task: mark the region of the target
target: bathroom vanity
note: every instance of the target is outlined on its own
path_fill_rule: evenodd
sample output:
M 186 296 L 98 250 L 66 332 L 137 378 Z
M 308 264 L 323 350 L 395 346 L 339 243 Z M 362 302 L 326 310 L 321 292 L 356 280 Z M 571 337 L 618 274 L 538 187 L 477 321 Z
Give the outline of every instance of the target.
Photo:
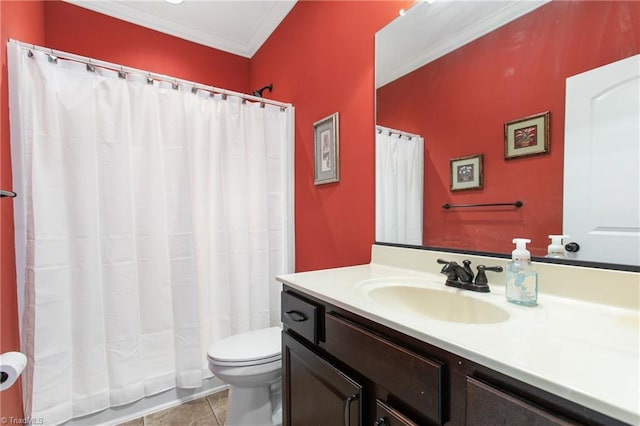
M 371 264 L 279 276 L 282 283 L 283 359 L 283 425 L 429 425 L 433 424 L 470 425 L 563 425 L 567 424 L 611 425 L 640 424 L 639 363 L 639 277 L 637 273 L 551 265 L 540 265 L 541 290 L 540 303 L 535 309 L 509 304 L 504 298 L 501 273 L 490 277 L 491 293 L 474 293 L 444 286 L 445 276 L 438 273 L 437 257 L 459 261 L 467 257 L 475 264 L 504 265 L 504 260 L 375 245 Z M 607 280 L 607 291 L 624 294 L 602 295 L 602 279 Z

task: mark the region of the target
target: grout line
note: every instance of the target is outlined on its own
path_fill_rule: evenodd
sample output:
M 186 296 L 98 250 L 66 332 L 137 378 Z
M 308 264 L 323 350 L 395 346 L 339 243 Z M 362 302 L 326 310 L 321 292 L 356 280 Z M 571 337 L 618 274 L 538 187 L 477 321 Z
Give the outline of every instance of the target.
M 216 426 L 221 426 L 221 424 L 219 420 L 216 415 L 215 411 L 211 402 L 208 396 L 205 396 L 205 398 L 212 414 L 216 422 Z
M 222 426 L 224 425 L 218 418 L 215 412 L 215 410 L 213 414 L 213 415 L 217 423 L 217 426 Z
M 207 397 L 207 401 L 210 407 L 219 426 L 225 426 L 225 420 L 227 419 L 222 419 L 218 417 L 218 414 L 215 409 L 213 404 L 209 398 L 210 397 L 218 393 L 223 393 L 228 391 L 224 390 L 208 395 Z M 228 395 L 226 399 L 225 397 L 225 406 L 228 402 Z
M 215 417 L 215 412 L 213 408 L 213 404 L 212 406 L 210 399 L 209 401 L 208 395 L 207 397 L 205 397 L 209 406 L 211 410 L 214 414 Z

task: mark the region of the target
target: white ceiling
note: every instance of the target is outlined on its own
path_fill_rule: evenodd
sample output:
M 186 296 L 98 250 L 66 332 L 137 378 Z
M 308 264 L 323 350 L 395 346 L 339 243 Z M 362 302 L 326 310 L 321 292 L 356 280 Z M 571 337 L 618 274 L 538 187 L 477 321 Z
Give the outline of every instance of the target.
M 170 4 L 163 0 L 63 0 L 78 6 L 207 46 L 248 58 L 252 57 L 294 6 L 297 0 L 186 0 L 181 4 Z
M 405 15 L 397 18 L 376 34 L 376 87 L 380 87 L 421 66 L 541 6 L 551 0 L 451 0 L 443 1 L 428 0 L 418 2 L 409 9 Z M 171 4 L 163 0 L 62 0 L 78 6 L 207 46 L 248 58 L 252 57 L 295 5 L 296 0 L 186 0 L 181 4 Z
M 396 18 L 376 34 L 375 52 L 376 56 L 376 88 L 380 87 L 520 17 L 545 4 L 551 0 L 476 0 L 456 1 L 452 0 L 444 1 L 427 0 L 415 4 L 402 16 Z

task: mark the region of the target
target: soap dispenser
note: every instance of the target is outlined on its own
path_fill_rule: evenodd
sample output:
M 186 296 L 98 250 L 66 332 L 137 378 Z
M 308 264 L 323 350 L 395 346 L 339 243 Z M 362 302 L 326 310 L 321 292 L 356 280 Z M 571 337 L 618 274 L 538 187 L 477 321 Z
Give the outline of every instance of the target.
M 564 238 L 569 238 L 569 235 L 550 235 L 548 236 L 551 240 L 551 244 L 548 247 L 548 249 L 546 257 L 553 258 L 565 258 L 565 251 L 563 241 Z
M 512 303 L 525 306 L 533 306 L 537 305 L 538 284 L 538 273 L 532 268 L 530 252 L 526 248 L 526 244 L 531 241 L 528 239 L 516 238 L 512 240 L 516 245 L 516 249 L 512 251 L 512 260 L 506 264 L 506 285 L 505 292 L 507 300 Z

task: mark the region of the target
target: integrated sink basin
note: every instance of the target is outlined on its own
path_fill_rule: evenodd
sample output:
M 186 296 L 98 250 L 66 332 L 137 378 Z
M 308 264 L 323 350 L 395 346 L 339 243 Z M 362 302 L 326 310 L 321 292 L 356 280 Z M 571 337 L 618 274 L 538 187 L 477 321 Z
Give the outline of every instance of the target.
M 381 281 L 377 280 L 362 283 L 361 289 L 369 300 L 387 309 L 391 309 L 406 315 L 415 315 L 443 321 L 472 324 L 488 324 L 504 322 L 509 319 L 509 312 L 489 302 L 467 295 L 467 291 L 455 290 L 447 288 L 439 289 L 426 287 L 415 282 L 404 282 L 400 280 Z

